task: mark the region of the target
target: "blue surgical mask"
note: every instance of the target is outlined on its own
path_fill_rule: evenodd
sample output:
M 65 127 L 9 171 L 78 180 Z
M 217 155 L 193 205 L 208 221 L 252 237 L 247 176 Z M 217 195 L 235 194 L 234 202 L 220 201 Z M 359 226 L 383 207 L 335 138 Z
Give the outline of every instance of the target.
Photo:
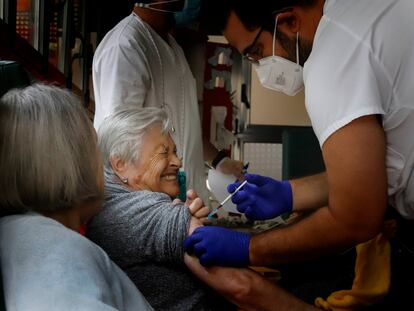
M 179 28 L 189 27 L 197 23 L 200 13 L 200 0 L 187 0 L 184 7 L 183 11 L 177 12 L 175 14 L 176 25 L 178 29 Z
M 135 3 L 135 7 L 137 7 L 149 9 L 155 11 L 167 13 L 176 13 L 181 11 L 172 11 L 163 9 L 159 9 L 155 7 L 153 7 L 162 4 L 178 2 L 180 2 L 183 0 L 164 0 L 166 1 L 162 1 L 147 3 L 137 2 Z
M 258 77 L 263 87 L 276 91 L 282 92 L 287 95 L 293 96 L 303 89 L 304 84 L 303 81 L 303 69 L 299 62 L 299 48 L 298 44 L 299 38 L 299 32 L 297 33 L 296 44 L 296 63 L 282 57 L 275 55 L 275 48 L 276 38 L 277 22 L 278 18 L 276 18 L 273 36 L 273 55 L 262 59 L 258 61 L 258 64 L 254 64 Z

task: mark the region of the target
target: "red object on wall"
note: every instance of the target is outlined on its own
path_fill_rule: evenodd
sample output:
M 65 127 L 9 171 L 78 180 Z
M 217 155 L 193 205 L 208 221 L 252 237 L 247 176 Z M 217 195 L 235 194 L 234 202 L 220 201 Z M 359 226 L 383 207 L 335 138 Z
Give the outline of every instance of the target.
M 227 44 L 214 43 L 208 42 L 206 46 L 206 59 L 204 77 L 203 102 L 203 136 L 210 138 L 210 132 L 211 112 L 213 106 L 223 106 L 227 108 L 227 114 L 225 120 L 225 128 L 232 132 L 232 125 L 233 105 L 231 101 L 231 85 L 232 57 L 234 50 Z M 225 60 L 224 64 L 220 64 L 219 60 L 224 60 Z M 225 87 L 216 87 L 221 84 Z
M 32 5 L 32 1 L 26 0 L 16 0 L 16 33 L 20 35 L 23 39 L 31 41 L 33 37 L 32 8 L 31 10 Z
M 85 224 L 81 224 L 79 231 L 79 232 L 81 235 L 85 236 L 87 227 L 86 226 Z
M 18 12 L 21 11 L 30 11 L 32 6 L 32 1 L 30 0 L 17 0 L 16 3 L 16 9 Z

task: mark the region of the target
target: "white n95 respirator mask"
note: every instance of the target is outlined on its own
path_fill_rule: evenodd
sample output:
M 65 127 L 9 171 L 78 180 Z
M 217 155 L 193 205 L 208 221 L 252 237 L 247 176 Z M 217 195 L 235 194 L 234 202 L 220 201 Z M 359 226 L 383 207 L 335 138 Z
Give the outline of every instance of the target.
M 259 79 L 263 87 L 276 91 L 282 92 L 287 95 L 293 96 L 302 90 L 304 85 L 303 80 L 303 69 L 299 62 L 299 49 L 298 45 L 299 37 L 299 32 L 297 33 L 296 44 L 296 58 L 297 62 L 295 63 L 287 59 L 275 55 L 276 32 L 277 26 L 277 16 L 276 18 L 273 39 L 273 55 L 259 60 L 257 64 L 253 64 Z

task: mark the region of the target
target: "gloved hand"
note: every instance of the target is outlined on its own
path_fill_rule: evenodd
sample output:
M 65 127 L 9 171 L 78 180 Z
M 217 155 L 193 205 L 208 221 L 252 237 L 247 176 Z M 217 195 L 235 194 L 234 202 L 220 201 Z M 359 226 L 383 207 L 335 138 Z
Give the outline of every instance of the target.
M 196 255 L 203 266 L 216 265 L 222 266 L 243 267 L 249 265 L 249 245 L 251 237 L 249 234 L 235 231 L 221 227 L 207 226 L 196 228 L 196 230 L 184 242 L 184 248 L 188 253 Z
M 245 174 L 245 179 L 249 182 L 232 197 L 232 202 L 237 205 L 238 211 L 245 214 L 248 219 L 255 220 L 262 220 L 274 218 L 284 213 L 292 211 L 293 202 L 291 184 L 287 181 L 278 181 L 271 178 L 253 174 Z M 240 184 L 239 180 L 227 187 L 228 192 L 232 194 Z

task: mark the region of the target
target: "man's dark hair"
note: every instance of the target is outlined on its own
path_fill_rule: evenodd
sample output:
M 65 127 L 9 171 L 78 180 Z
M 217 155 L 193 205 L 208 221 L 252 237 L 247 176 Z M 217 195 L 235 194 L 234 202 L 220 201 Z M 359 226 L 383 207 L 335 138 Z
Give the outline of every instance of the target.
M 295 5 L 308 6 L 315 4 L 316 0 L 257 0 L 253 1 L 237 0 L 203 0 L 201 8 L 202 16 L 209 30 L 213 30 L 214 33 L 221 33 L 226 26 L 231 11 L 234 11 L 246 28 L 252 30 L 263 26 L 268 30 L 268 26 L 272 27 L 274 23 L 274 13 L 291 7 Z

